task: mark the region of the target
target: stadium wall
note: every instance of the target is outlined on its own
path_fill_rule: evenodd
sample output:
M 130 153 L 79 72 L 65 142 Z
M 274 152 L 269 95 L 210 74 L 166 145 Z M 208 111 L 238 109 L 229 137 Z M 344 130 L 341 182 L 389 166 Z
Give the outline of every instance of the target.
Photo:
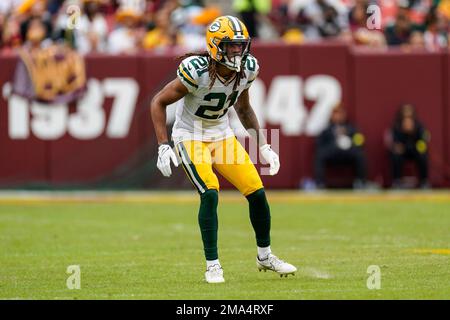
M 368 158 L 369 178 L 385 186 L 390 184 L 389 163 L 383 135 L 391 125 L 394 114 L 401 103 L 407 102 L 415 104 L 420 118 L 431 133 L 430 154 L 430 178 L 434 187 L 450 186 L 450 98 L 449 93 L 450 55 L 446 53 L 408 53 L 392 50 L 384 52 L 350 48 L 341 43 L 300 46 L 262 45 L 253 47 L 253 54 L 258 58 L 261 71 L 251 90 L 251 98 L 260 122 L 268 129 L 279 129 L 279 149 L 282 165 L 278 176 L 263 178 L 266 188 L 298 188 L 301 183 L 312 176 L 314 148 L 314 138 L 327 123 L 332 108 L 338 101 L 342 101 L 351 119 L 365 136 Z M 148 107 L 152 96 L 174 77 L 178 62 L 172 57 L 145 54 L 136 56 L 113 56 L 91 55 L 86 58 L 89 90 L 87 96 L 76 105 L 45 105 L 30 102 L 11 93 L 11 84 L 17 59 L 13 56 L 0 56 L 0 188 L 150 188 L 167 189 L 191 187 L 182 170 L 176 170 L 171 179 L 163 178 L 156 168 L 157 149 Z M 347 185 L 349 171 L 331 173 L 338 184 Z M 169 130 L 173 119 L 174 105 L 169 110 Z M 236 116 L 230 111 L 233 124 L 238 127 Z M 269 136 L 275 145 L 277 135 Z M 231 187 L 224 181 L 220 182 L 224 188 Z

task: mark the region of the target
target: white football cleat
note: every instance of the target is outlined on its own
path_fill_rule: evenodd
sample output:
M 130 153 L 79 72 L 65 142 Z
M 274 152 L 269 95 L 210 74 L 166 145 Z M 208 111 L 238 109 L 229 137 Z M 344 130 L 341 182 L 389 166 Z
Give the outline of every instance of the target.
M 223 271 L 222 267 L 218 264 L 215 264 L 208 267 L 205 273 L 205 278 L 206 282 L 211 283 L 221 283 L 225 282 L 223 275 Z
M 280 275 L 280 277 L 284 276 L 286 277 L 290 274 L 294 275 L 297 270 L 298 269 L 294 266 L 290 264 L 285 262 L 274 255 L 270 253 L 266 259 L 262 260 L 261 261 L 257 255 L 256 262 L 257 266 L 259 270 L 260 271 L 265 270 L 263 271 L 270 270 L 276 272 Z

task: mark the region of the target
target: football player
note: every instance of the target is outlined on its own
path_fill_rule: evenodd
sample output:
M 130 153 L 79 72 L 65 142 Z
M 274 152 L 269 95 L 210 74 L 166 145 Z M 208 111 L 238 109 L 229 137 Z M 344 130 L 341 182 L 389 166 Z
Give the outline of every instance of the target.
M 257 248 L 256 266 L 260 270 L 272 270 L 283 276 L 294 273 L 298 270 L 294 266 L 281 260 L 271 252 L 270 243 L 271 216 L 263 185 L 259 175 L 247 152 L 237 140 L 229 124 L 228 109 L 234 106 L 238 116 L 243 125 L 258 142 L 260 153 L 270 166 L 269 174 L 276 175 L 280 166 L 279 157 L 271 148 L 262 134 L 257 134 L 260 129 L 257 119 L 249 101 L 249 88 L 258 75 L 259 67 L 256 58 L 250 55 L 250 39 L 246 26 L 238 19 L 232 16 L 223 16 L 218 18 L 206 29 L 206 52 L 198 54 L 187 54 L 179 65 L 176 78 L 164 87 L 153 99 L 151 105 L 151 114 L 159 146 L 157 166 L 164 176 L 169 177 L 171 173 L 171 163 L 178 167 L 178 160 L 169 143 L 166 127 L 166 107 L 184 97 L 184 102 L 177 107 L 176 118 L 172 132 L 172 139 L 182 165 L 188 177 L 200 195 L 200 207 L 198 217 L 206 260 L 205 280 L 209 283 L 217 283 L 224 282 L 223 271 L 218 256 L 217 239 L 218 223 L 217 214 L 219 183 L 213 168 L 239 190 L 248 200 L 251 223 L 255 232 Z

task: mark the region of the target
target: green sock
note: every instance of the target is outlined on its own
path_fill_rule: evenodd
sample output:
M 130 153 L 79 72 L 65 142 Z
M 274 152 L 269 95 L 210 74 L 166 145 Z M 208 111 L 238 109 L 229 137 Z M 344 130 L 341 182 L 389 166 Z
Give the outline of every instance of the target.
M 270 209 L 266 197 L 264 189 L 263 188 L 254 192 L 246 197 L 249 203 L 249 210 L 251 223 L 253 227 L 255 233 L 257 245 L 259 247 L 266 247 L 270 246 L 270 232 L 271 222 Z
M 217 239 L 218 229 L 218 219 L 217 215 L 218 197 L 218 191 L 211 189 L 206 191 L 200 195 L 201 201 L 198 217 L 199 226 L 200 226 L 201 233 L 206 260 L 214 260 L 218 259 Z

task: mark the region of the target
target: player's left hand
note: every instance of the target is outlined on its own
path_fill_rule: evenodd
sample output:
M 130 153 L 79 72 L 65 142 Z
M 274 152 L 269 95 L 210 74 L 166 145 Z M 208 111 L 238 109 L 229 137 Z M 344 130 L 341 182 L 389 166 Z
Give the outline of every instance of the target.
M 279 156 L 272 150 L 270 144 L 266 144 L 260 147 L 260 152 L 265 161 L 270 164 L 269 174 L 271 175 L 275 175 L 278 173 L 280 166 Z

